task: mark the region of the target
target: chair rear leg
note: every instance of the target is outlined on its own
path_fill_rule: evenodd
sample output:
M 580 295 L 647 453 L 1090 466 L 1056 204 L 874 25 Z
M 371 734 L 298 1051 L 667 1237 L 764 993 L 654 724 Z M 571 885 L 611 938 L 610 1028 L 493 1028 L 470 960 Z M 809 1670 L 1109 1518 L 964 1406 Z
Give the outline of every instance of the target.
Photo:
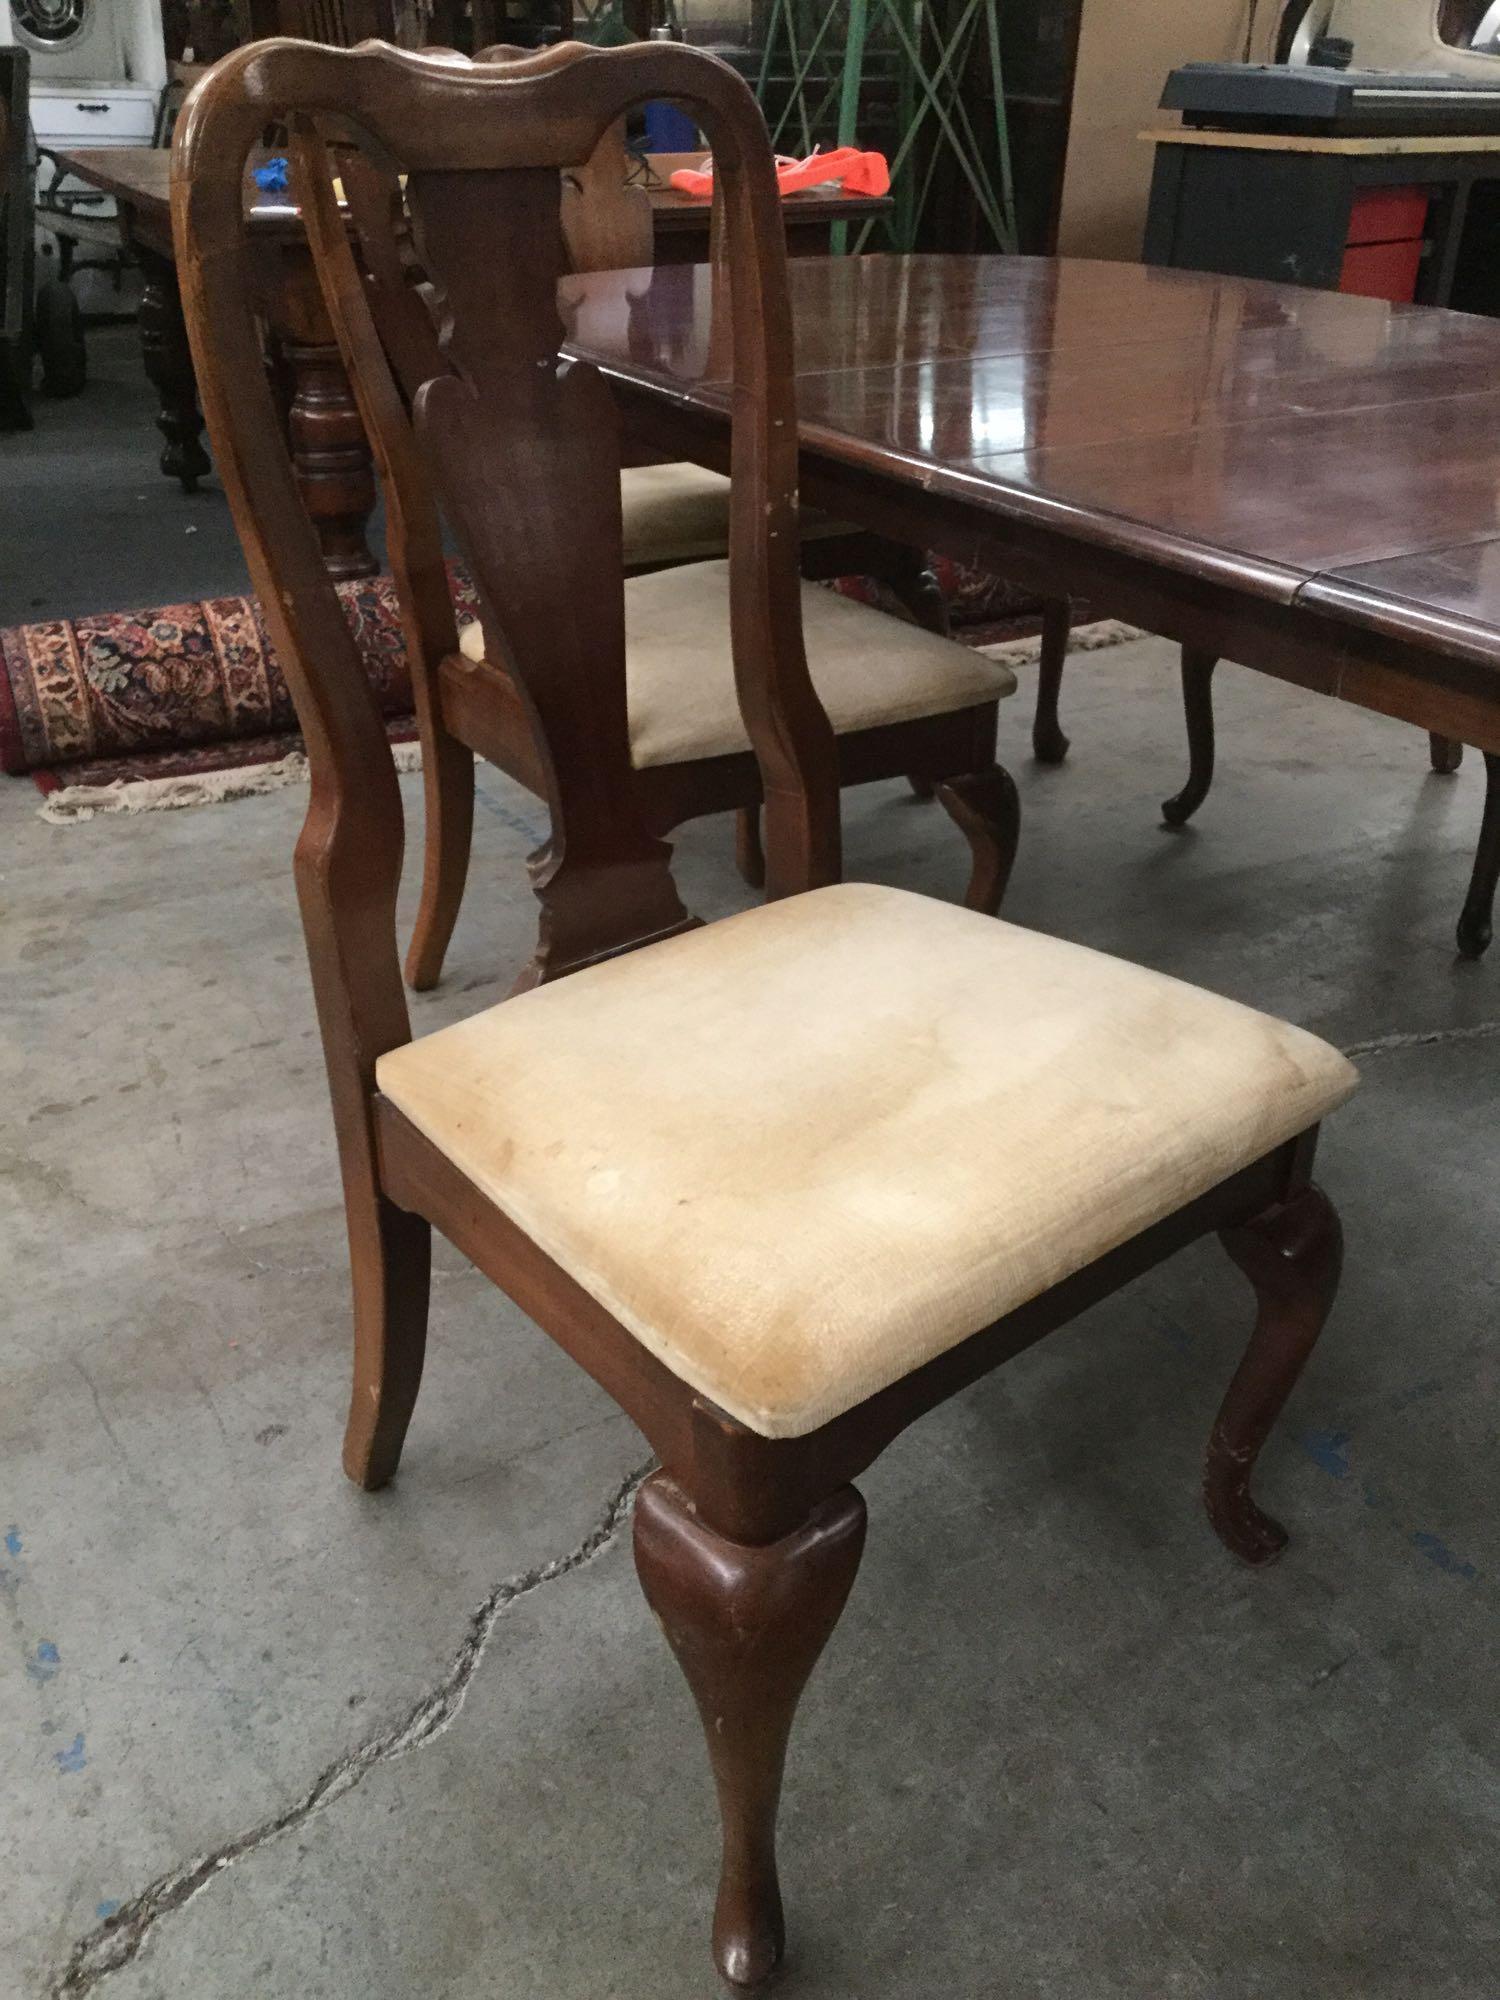
M 350 1231 L 354 1286 L 355 1347 L 352 1392 L 343 1450 L 343 1466 L 349 1478 L 368 1491 L 384 1486 L 395 1473 L 419 1389 L 425 1356 L 430 1286 L 431 1230 L 424 1218 L 400 1209 L 377 1193 L 371 1227 L 360 1227 L 352 1210 Z
M 1164 823 L 1173 828 L 1184 826 L 1207 797 L 1214 773 L 1215 739 L 1212 699 L 1212 683 L 1217 657 L 1183 646 L 1181 654 L 1181 678 L 1189 751 L 1189 777 L 1181 791 L 1161 804 Z
M 1432 769 L 1439 774 L 1448 775 L 1457 772 L 1462 762 L 1464 745 L 1459 741 L 1429 731 L 1429 750 Z
M 777 1543 L 754 1548 L 719 1537 L 693 1510 L 687 1494 L 664 1472 L 655 1473 L 641 1488 L 635 1507 L 634 1544 L 639 1581 L 696 1698 L 712 1763 L 723 1827 L 722 1865 L 713 1930 L 714 1959 L 723 1978 L 739 1989 L 756 1988 L 773 1974 L 785 1951 L 785 1928 L 775 1849 L 775 1829 L 787 1747 L 799 1697 L 846 1603 L 863 1550 L 866 1521 L 864 1501 L 848 1486 L 818 1505 L 804 1526 Z
M 406 981 L 414 990 L 427 991 L 437 984 L 462 902 L 471 848 L 475 786 L 474 758 L 471 752 L 446 730 L 429 701 L 416 696 L 423 763 L 425 848 L 421 897 L 405 964 Z
M 1038 684 L 1032 734 L 1033 754 L 1039 762 L 1059 765 L 1066 757 L 1070 744 L 1060 725 L 1058 712 L 1061 683 L 1070 634 L 1072 609 L 1068 599 L 1049 600 L 1044 608 Z
M 1467 896 L 1457 927 L 1457 943 L 1460 954 L 1471 959 L 1481 958 L 1491 942 L 1493 905 L 1500 871 L 1500 756 L 1486 752 L 1484 756 L 1486 771 L 1486 794 L 1480 835 Z
M 738 872 L 749 887 L 759 890 L 765 888 L 766 864 L 761 832 L 761 811 L 757 805 L 738 809 L 735 821 L 735 859 Z
M 964 900 L 967 907 L 993 916 L 998 914 L 1014 866 L 1020 834 L 1020 803 L 1015 783 L 1004 767 L 997 765 L 940 783 L 936 791 L 939 799 L 968 842 L 974 862 Z
M 1254 1566 L 1275 1560 L 1288 1542 L 1287 1530 L 1257 1506 L 1248 1489 L 1258 1455 L 1315 1345 L 1333 1303 L 1342 1263 L 1342 1231 L 1337 1213 L 1322 1191 L 1309 1183 L 1288 1200 L 1247 1223 L 1221 1231 L 1223 1246 L 1254 1288 L 1259 1309 L 1252 1337 L 1218 1414 L 1207 1449 L 1204 1473 L 1204 1497 L 1212 1524 L 1230 1551 Z

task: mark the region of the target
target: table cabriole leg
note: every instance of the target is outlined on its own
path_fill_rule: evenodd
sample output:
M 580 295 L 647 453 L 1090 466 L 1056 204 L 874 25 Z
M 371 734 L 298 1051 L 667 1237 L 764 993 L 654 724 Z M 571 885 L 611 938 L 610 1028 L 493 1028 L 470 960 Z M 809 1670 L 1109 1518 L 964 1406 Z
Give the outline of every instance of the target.
M 1457 944 L 1460 955 L 1469 959 L 1479 959 L 1489 947 L 1492 935 L 1493 909 L 1497 882 L 1500 878 L 1500 755 L 1486 752 L 1484 756 L 1486 771 L 1486 796 L 1480 834 L 1469 889 L 1457 928 Z

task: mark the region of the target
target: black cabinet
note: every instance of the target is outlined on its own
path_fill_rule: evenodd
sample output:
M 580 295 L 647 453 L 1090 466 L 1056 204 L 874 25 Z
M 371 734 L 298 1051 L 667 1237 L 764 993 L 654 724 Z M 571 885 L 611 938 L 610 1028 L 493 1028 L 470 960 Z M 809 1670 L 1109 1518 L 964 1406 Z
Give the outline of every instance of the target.
M 1212 271 L 1500 314 L 1500 138 L 1375 139 L 1187 131 L 1155 134 L 1156 154 L 1143 253 L 1146 263 Z

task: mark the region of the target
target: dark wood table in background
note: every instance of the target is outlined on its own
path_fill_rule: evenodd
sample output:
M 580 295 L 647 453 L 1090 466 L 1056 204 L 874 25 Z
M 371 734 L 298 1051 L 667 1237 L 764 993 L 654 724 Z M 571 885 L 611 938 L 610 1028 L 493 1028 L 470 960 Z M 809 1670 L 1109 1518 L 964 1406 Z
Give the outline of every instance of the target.
M 279 372 L 294 468 L 332 575 L 342 579 L 369 575 L 379 567 L 366 542 L 366 528 L 376 500 L 371 454 L 319 295 L 298 213 L 284 195 L 265 193 L 247 180 L 250 237 L 265 320 L 272 339 L 271 366 Z M 201 441 L 202 422 L 177 285 L 169 203 L 170 150 L 148 148 L 96 148 L 57 153 L 69 173 L 115 197 L 123 238 L 136 254 L 145 278 L 139 323 L 145 368 L 162 401 L 157 422 L 165 440 L 160 470 L 190 488 L 211 469 Z M 798 258 L 827 252 L 832 224 L 876 217 L 891 207 L 888 199 L 809 191 L 784 200 L 788 248 Z M 654 216 L 657 261 L 664 266 L 707 257 L 710 206 L 662 185 L 649 187 Z M 703 155 L 657 155 L 665 170 Z
M 872 256 L 792 265 L 804 497 L 903 542 L 980 562 L 1047 596 L 1084 593 L 1091 604 L 1191 647 L 1500 753 L 1500 323 L 1456 313 L 1206 274 L 1081 260 Z M 677 268 L 644 275 L 630 294 L 606 276 L 567 280 L 574 348 L 604 366 L 642 447 L 720 467 L 727 462 L 728 412 L 722 360 L 711 324 L 710 271 Z

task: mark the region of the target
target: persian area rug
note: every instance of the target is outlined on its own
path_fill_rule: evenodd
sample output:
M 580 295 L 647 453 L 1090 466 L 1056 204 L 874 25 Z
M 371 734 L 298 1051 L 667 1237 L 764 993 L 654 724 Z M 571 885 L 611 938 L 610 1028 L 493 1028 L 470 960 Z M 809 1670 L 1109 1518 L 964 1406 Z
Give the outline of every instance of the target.
M 103 814 L 171 811 L 261 794 L 307 781 L 309 764 L 303 750 L 296 748 L 269 761 L 145 777 L 118 776 L 90 783 L 62 784 L 48 793 L 38 810 L 40 818 L 59 825 L 88 821 Z M 1040 637 L 1015 630 L 1026 621 L 1012 620 L 971 628 L 974 647 L 1014 667 L 1035 663 L 1041 651 Z M 1139 629 L 1115 621 L 1097 621 L 1074 626 L 1069 636 L 1069 653 L 1114 647 L 1145 636 Z M 413 771 L 421 768 L 421 745 L 410 739 L 409 726 L 398 719 L 388 723 L 397 771 Z M 270 744 L 274 739 L 254 739 L 259 744 Z
M 0 772 L 31 775 L 39 789 L 193 777 L 281 760 L 301 749 L 291 699 L 255 600 L 238 596 L 68 620 L 48 621 L 0 630 Z M 338 585 L 339 595 L 384 716 L 398 741 L 412 737 L 411 696 L 398 610 L 389 575 Z M 1023 633 L 1036 603 L 996 578 L 935 559 L 956 624 L 1009 626 Z M 460 564 L 449 571 L 460 621 L 478 616 L 472 586 Z M 968 634 L 976 644 L 994 632 Z M 852 579 L 845 587 L 864 595 Z
M 14 627 L 0 633 L 0 771 L 30 775 L 45 794 L 59 787 L 184 778 L 283 759 L 301 749 L 291 698 L 255 599 L 239 596 Z M 336 587 L 367 674 L 393 738 L 407 740 L 415 733 L 405 647 L 393 585 L 387 574 Z M 455 565 L 449 574 L 460 620 L 478 616 L 469 578 Z
M 91 819 L 102 813 L 174 810 L 267 792 L 306 778 L 306 764 L 291 699 L 255 599 L 240 596 L 40 623 L 0 630 L 0 772 L 30 776 L 45 797 L 43 816 L 58 823 Z M 415 767 L 415 733 L 404 639 L 392 580 L 383 574 L 336 588 L 402 769 Z M 1040 607 L 999 580 L 935 560 L 959 637 L 1016 665 L 1036 657 Z M 1087 650 L 1138 636 L 1131 628 L 1105 622 L 1075 625 L 1069 648 Z M 462 566 L 452 564 L 450 582 L 460 623 L 479 615 L 475 593 Z M 847 578 L 839 588 L 878 600 L 878 588 Z

